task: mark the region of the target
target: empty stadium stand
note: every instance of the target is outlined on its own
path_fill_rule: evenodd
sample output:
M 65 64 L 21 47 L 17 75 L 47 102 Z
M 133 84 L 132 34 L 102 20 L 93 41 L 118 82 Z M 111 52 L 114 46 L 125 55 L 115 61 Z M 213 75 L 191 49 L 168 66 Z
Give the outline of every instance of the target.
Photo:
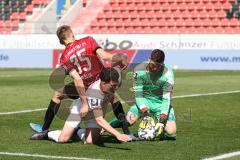
M 134 33 L 172 33 L 206 33 L 210 34 L 221 33 L 240 33 L 240 8 L 239 10 L 240 0 L 109 0 L 109 2 L 103 6 L 103 9 L 98 14 L 96 18 L 92 20 L 89 26 L 84 29 L 83 33 Z
M 125 33 L 134 34 L 140 33 L 144 34 L 148 33 L 153 34 L 157 33 L 164 34 L 205 34 L 240 34 L 240 0 L 81 0 L 83 8 L 76 12 L 77 17 L 70 24 L 76 33 L 94 34 L 127 34 Z M 32 16 L 35 11 L 35 8 L 45 8 L 52 0 L 0 0 L 0 34 L 19 33 L 28 33 L 26 28 L 24 32 L 19 32 L 22 23 L 26 22 L 28 16 Z M 80 0 L 59 0 L 57 8 L 57 15 L 61 21 L 61 14 L 68 11 L 73 3 Z
M 1 0 L 0 3 L 0 34 L 8 34 L 18 30 L 21 23 L 25 22 L 27 16 L 32 14 L 34 10 L 35 7 L 44 7 L 48 4 L 50 0 Z

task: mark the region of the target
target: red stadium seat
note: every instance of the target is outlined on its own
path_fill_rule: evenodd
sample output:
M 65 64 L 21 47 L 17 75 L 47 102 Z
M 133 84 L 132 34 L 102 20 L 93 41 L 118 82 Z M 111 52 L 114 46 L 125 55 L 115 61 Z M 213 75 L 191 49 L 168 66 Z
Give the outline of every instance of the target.
M 212 20 L 212 25 L 213 27 L 217 27 L 221 26 L 221 21 L 218 19 L 214 19 L 216 20 Z
M 22 12 L 19 14 L 19 18 L 22 22 L 23 21 L 26 19 L 26 12 Z
M 2 33 L 9 34 L 12 32 L 12 28 L 11 27 L 9 28 L 5 28 L 4 32 Z
M 5 27 L 7 28 L 11 28 L 12 26 L 11 20 L 6 20 L 5 23 Z
M 170 10 L 173 12 L 178 10 L 180 6 L 178 4 L 174 3 L 170 5 Z
M 11 18 L 12 20 L 16 20 L 19 19 L 19 13 L 18 12 L 14 12 L 13 14 L 12 12 Z
M 214 6 L 211 4 L 207 3 L 205 6 L 205 10 L 208 11 L 210 11 L 214 9 Z
M 217 12 L 213 10 L 211 11 L 209 11 L 208 14 L 210 19 L 214 19 L 217 18 Z
M 196 4 L 195 6 L 195 10 L 200 11 L 204 10 L 204 6 L 201 4 Z
M 230 23 L 229 26 L 234 27 L 239 27 L 240 25 L 240 23 L 238 19 L 234 18 L 235 19 L 230 19 Z
M 15 20 L 13 21 L 12 22 L 12 26 L 13 30 L 17 30 L 19 26 L 19 20 Z
M 227 34 L 231 34 L 234 33 L 234 29 L 231 27 L 226 27 L 223 29 L 223 33 Z
M 215 14 L 217 14 L 217 18 L 219 19 L 223 19 L 226 18 L 226 12 L 223 10 L 219 11 Z
M 3 28 L 4 22 L 3 20 L 0 20 L 0 28 Z
M 204 19 L 206 20 L 203 20 L 203 26 L 206 27 L 211 27 L 212 25 L 212 21 L 208 19 Z
M 185 20 L 185 26 L 188 27 L 193 27 L 194 25 L 194 21 L 193 21 L 189 19 L 187 20 Z
M 222 27 L 226 27 L 230 26 L 230 22 L 231 23 L 229 19 L 224 19 L 221 21 L 221 25 Z
M 223 9 L 223 5 L 221 3 L 217 3 L 213 5 L 213 9 L 216 11 L 224 10 Z
M 227 11 L 231 9 L 232 8 L 232 4 L 230 3 L 223 3 L 222 6 L 223 10 Z

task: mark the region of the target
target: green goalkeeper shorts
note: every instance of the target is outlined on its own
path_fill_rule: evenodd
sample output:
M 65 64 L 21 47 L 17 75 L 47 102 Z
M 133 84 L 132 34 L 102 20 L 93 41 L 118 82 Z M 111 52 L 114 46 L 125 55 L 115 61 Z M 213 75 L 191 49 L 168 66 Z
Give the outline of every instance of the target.
M 158 121 L 160 116 L 161 110 L 161 108 L 160 107 L 157 108 L 152 105 L 148 105 L 147 108 L 148 106 L 148 110 L 150 114 L 154 116 L 154 119 L 155 117 Z M 139 117 L 143 117 L 143 115 L 140 111 L 136 105 L 134 105 L 128 110 Z M 168 121 L 176 121 L 175 115 L 174 114 L 174 110 L 172 106 L 168 117 Z M 159 104 L 157 105 L 159 106 Z

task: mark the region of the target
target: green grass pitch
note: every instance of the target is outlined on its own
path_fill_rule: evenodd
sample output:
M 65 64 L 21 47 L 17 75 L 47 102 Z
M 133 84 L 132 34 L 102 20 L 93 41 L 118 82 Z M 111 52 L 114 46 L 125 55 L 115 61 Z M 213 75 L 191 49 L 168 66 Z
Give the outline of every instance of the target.
M 108 134 L 103 135 L 103 143 L 99 145 L 84 145 L 80 142 L 76 140 L 66 144 L 58 144 L 52 141 L 45 140 L 41 141 L 31 141 L 29 138 L 33 132 L 29 127 L 29 122 L 37 122 L 42 123 L 45 111 L 34 112 L 5 115 L 0 115 L 0 152 L 35 154 L 57 156 L 108 159 L 118 160 L 123 159 L 132 159 L 145 160 L 149 159 L 178 160 L 190 160 L 201 159 L 235 151 L 240 151 L 240 93 L 225 94 L 179 98 L 173 98 L 173 104 L 177 121 L 177 141 L 139 141 L 128 143 L 118 143 L 114 137 Z M 48 83 L 48 79 L 51 69 L 0 69 L 0 113 L 27 110 L 32 110 L 42 108 L 46 108 L 53 92 Z M 174 96 L 223 92 L 240 90 L 240 71 L 175 71 L 175 81 Z M 122 88 L 118 91 L 121 98 L 128 102 L 133 100 L 132 92 L 128 91 L 131 84 L 130 80 L 124 80 Z M 19 160 L 28 159 L 47 159 L 45 158 L 39 158 L 1 155 L 0 153 L 0 159 L 8 160 L 13 159 Z M 52 125 L 52 129 L 62 129 L 64 121 L 57 117 Z M 137 131 L 138 125 L 134 125 L 130 130 L 134 133 Z M 113 118 L 113 115 L 110 111 L 107 116 L 108 121 Z M 126 112 L 128 107 L 132 103 L 130 102 L 124 108 Z M 240 156 L 229 159 L 240 159 Z

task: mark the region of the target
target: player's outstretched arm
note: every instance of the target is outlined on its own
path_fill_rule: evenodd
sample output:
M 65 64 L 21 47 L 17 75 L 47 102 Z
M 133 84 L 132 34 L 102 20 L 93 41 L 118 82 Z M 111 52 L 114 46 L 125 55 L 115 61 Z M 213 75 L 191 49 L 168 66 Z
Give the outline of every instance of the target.
M 69 74 L 71 75 L 74 81 L 74 83 L 78 92 L 80 98 L 82 103 L 82 106 L 80 110 L 80 116 L 83 117 L 87 114 L 89 106 L 88 105 L 87 96 L 86 98 L 86 93 L 83 81 L 81 77 L 80 77 L 78 73 L 74 68 Z
M 128 135 L 124 134 L 122 134 L 115 129 L 111 127 L 111 125 L 103 118 L 103 114 L 102 109 L 98 108 L 100 109 L 97 109 L 93 110 L 94 115 L 97 123 L 99 125 L 105 130 L 109 132 L 111 134 L 115 136 L 118 140 L 123 142 L 127 142 L 132 140 Z
M 109 61 L 114 62 L 119 62 L 115 64 L 117 65 L 121 65 L 120 66 L 121 69 L 125 69 L 127 65 L 127 56 L 126 54 L 122 54 L 114 53 L 116 54 L 111 54 L 108 52 L 107 52 L 101 48 L 98 48 L 96 52 L 97 54 L 100 59 Z

